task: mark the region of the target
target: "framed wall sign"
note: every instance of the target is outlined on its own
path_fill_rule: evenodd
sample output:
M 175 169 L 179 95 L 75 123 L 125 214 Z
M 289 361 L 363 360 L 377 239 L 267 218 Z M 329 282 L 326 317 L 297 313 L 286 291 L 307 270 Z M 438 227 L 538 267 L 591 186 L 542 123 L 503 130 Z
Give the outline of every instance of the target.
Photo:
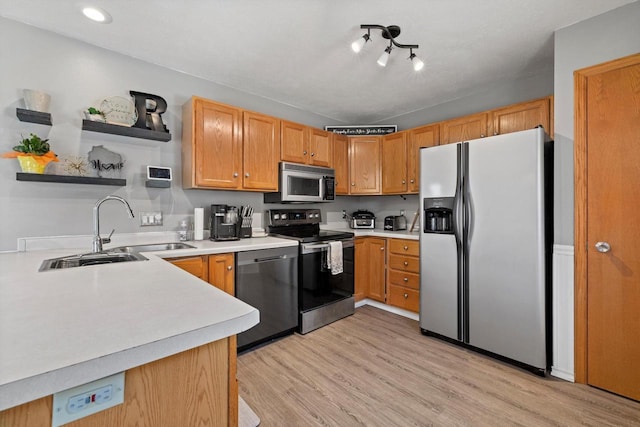
M 380 135 L 384 135 L 392 133 L 397 132 L 397 125 L 370 125 L 368 126 L 362 125 L 360 126 L 325 126 L 325 130 L 331 132 L 351 136 L 363 136 Z

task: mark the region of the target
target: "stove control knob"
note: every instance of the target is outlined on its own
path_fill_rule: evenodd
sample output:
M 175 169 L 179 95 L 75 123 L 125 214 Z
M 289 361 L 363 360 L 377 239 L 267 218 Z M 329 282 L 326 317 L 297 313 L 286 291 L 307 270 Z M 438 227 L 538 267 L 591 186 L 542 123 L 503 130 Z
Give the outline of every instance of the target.
M 287 215 L 286 213 L 282 213 L 280 216 L 280 219 L 285 220 L 287 219 Z
M 280 218 L 280 214 L 276 213 L 273 214 L 273 219 L 275 220 L 279 220 Z

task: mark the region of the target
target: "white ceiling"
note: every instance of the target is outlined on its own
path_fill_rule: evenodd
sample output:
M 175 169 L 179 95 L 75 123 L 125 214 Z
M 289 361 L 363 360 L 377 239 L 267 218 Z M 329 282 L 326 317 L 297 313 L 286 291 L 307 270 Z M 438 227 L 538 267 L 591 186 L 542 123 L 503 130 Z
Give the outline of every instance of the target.
M 0 15 L 234 88 L 350 124 L 380 123 L 396 116 L 466 96 L 485 85 L 535 75 L 553 67 L 553 32 L 558 29 L 634 1 L 630 0 L 384 0 L 182 0 L 0 0 Z M 408 60 L 409 50 L 393 49 L 386 69 L 377 65 L 376 60 L 388 43 L 373 29 L 371 40 L 357 56 L 350 48 L 350 44 L 365 33 L 359 24 L 399 25 L 403 31 L 396 40 L 400 43 L 421 45 L 415 52 L 426 64 L 422 71 L 416 73 Z M 112 24 L 97 24 L 85 19 L 79 10 L 86 4 L 102 7 L 113 16 Z

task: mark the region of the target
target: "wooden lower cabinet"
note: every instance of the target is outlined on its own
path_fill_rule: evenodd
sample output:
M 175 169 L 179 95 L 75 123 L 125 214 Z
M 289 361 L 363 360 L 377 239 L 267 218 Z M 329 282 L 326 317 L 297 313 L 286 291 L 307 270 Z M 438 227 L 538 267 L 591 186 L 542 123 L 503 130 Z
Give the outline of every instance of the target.
M 368 298 L 411 311 L 419 312 L 419 289 L 420 285 L 419 266 L 419 242 L 415 240 L 372 237 L 357 237 L 355 244 L 355 297 L 356 301 Z
M 165 259 L 169 262 L 184 270 L 197 277 L 205 281 L 209 281 L 209 274 L 207 262 L 207 255 L 203 255 L 201 256 L 185 257 Z
M 208 255 L 208 269 L 209 277 L 208 282 L 222 290 L 232 295 L 235 295 L 235 285 L 234 262 L 234 253 L 227 253 L 225 254 Z
M 180 426 L 237 426 L 238 397 L 236 388 L 235 393 L 229 390 L 230 378 L 236 379 L 235 337 L 229 337 L 128 370 L 125 374 L 125 390 L 124 403 L 64 425 L 70 427 Z M 39 426 L 45 427 L 51 426 L 53 399 L 52 395 L 0 412 L 0 426 L 22 427 Z

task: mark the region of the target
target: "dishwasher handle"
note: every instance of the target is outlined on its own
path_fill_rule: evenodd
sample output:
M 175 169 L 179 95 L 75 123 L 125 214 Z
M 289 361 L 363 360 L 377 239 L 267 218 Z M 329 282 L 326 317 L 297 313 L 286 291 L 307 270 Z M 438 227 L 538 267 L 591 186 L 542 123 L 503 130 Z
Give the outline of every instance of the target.
M 253 262 L 257 263 L 273 261 L 286 259 L 290 258 L 285 254 L 282 255 L 278 256 L 274 256 L 259 258 L 255 258 L 254 257 Z

